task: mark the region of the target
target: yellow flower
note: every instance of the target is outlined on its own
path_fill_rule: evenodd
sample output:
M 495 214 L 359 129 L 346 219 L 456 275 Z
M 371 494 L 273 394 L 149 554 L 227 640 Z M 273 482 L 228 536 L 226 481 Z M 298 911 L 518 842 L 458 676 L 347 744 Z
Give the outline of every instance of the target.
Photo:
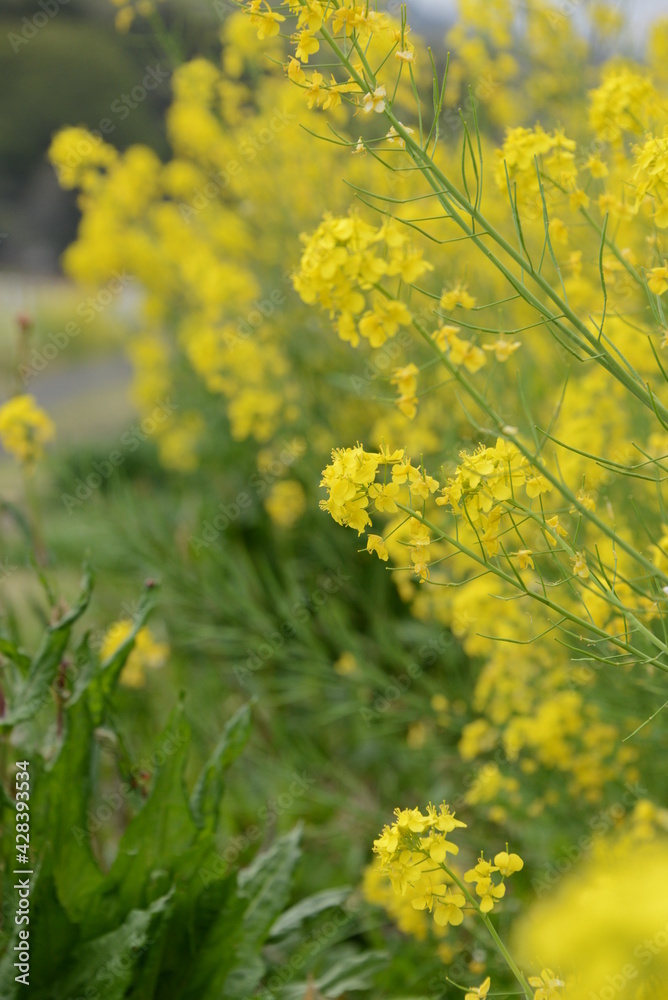
M 352 652 L 344 651 L 334 664 L 334 669 L 339 675 L 346 676 L 355 672 L 358 668 L 357 660 Z
M 537 990 L 534 996 L 534 1000 L 558 1000 L 557 989 L 566 985 L 561 979 L 557 978 L 551 969 L 543 969 L 539 977 L 533 976 L 528 978 L 528 983 Z
M 306 507 L 305 493 L 301 483 L 295 480 L 284 480 L 274 484 L 271 489 L 264 505 L 274 523 L 283 528 L 292 527 L 302 515 Z
M 586 560 L 585 554 L 582 552 L 577 552 L 571 560 L 573 573 L 583 579 L 587 579 L 590 575 Z
M 31 395 L 25 394 L 13 397 L 0 407 L 0 440 L 4 448 L 21 462 L 31 463 L 43 456 L 45 444 L 55 436 L 55 426 L 48 416 L 39 406 Z
M 518 350 L 521 345 L 521 341 L 509 341 L 500 336 L 495 342 L 483 345 L 483 350 L 489 351 L 493 351 L 497 361 L 502 363 L 508 360 L 514 352 Z
M 464 895 L 460 892 L 454 892 L 448 889 L 445 894 L 440 897 L 434 908 L 433 914 L 435 923 L 441 927 L 449 925 L 457 926 L 463 922 L 463 914 L 462 910 L 466 903 Z
M 115 19 L 115 28 L 121 33 L 127 33 L 135 18 L 135 11 L 131 6 L 126 6 L 117 12 Z
M 552 491 L 552 484 L 541 475 L 540 474 L 527 478 L 525 490 L 530 498 L 534 498 L 543 493 Z
M 546 519 L 546 524 L 558 537 L 567 537 L 567 531 L 560 524 L 558 515 L 554 515 L 553 517 Z M 547 539 L 550 545 L 556 546 L 557 540 L 552 533 L 547 533 Z
M 476 302 L 475 298 L 468 292 L 466 285 L 458 285 L 449 291 L 443 293 L 440 300 L 440 305 L 443 310 L 447 312 L 451 311 L 458 305 L 466 309 L 470 309 L 474 307 Z
M 134 646 L 121 672 L 119 680 L 122 685 L 135 688 L 144 686 L 146 678 L 146 669 L 156 669 L 163 666 L 169 652 L 167 644 L 156 641 L 149 628 L 145 626 L 138 631 L 134 641 Z M 104 662 L 114 655 L 131 633 L 133 625 L 130 619 L 116 621 L 108 629 L 103 638 L 100 650 L 100 661 Z
M 514 853 L 509 853 L 505 851 L 495 854 L 494 862 L 498 869 L 504 877 L 508 877 L 516 872 L 521 870 L 524 866 L 524 862 L 520 856 Z
M 385 110 L 386 104 L 386 90 L 384 85 L 376 88 L 373 92 L 369 92 L 364 96 L 363 105 L 363 109 L 365 113 L 374 112 L 381 113 Z
M 596 155 L 591 155 L 586 162 L 584 166 L 590 173 L 593 178 L 602 178 L 608 176 L 609 171 L 605 163 Z
M 296 57 L 304 63 L 308 63 L 309 56 L 317 52 L 320 48 L 320 44 L 318 40 L 309 30 L 305 29 L 298 35 L 298 45 L 296 51 Z
M 389 557 L 387 548 L 381 536 L 374 534 L 369 534 L 367 537 L 367 551 L 371 553 L 375 552 L 382 561 L 387 561 Z
M 665 265 L 648 270 L 648 285 L 651 291 L 658 295 L 662 295 L 668 288 L 668 266 Z
M 481 983 L 481 985 L 468 991 L 465 995 L 464 1000 L 485 1000 L 491 985 L 491 980 L 489 976 Z
M 518 560 L 520 570 L 524 570 L 528 568 L 535 569 L 531 551 L 528 549 L 521 549 L 515 554 Z

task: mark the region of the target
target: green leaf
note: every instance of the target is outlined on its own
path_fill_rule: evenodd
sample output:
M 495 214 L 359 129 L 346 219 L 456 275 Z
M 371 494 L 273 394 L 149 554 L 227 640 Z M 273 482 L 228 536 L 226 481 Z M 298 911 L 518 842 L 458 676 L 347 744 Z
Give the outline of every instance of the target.
M 73 951 L 70 960 L 71 971 L 57 984 L 58 988 L 54 995 L 65 998 L 90 995 L 92 988 L 99 991 L 92 996 L 100 996 L 107 1000 L 124 1000 L 128 989 L 136 977 L 138 967 L 144 962 L 153 945 L 157 929 L 163 924 L 170 911 L 172 903 L 172 892 L 153 902 L 146 910 L 132 910 L 122 924 L 113 930 L 81 945 Z
M 291 832 L 277 840 L 267 851 L 260 853 L 248 867 L 238 874 L 238 893 L 241 899 L 248 900 L 242 920 L 242 934 L 240 946 L 236 954 L 236 965 L 226 979 L 223 994 L 228 1000 L 246 1000 L 257 986 L 265 970 L 265 964 L 258 954 L 277 915 L 283 910 L 289 897 L 293 872 L 300 855 L 301 826 L 297 826 Z M 210 1000 L 215 1000 L 212 993 Z
M 227 995 L 224 990 L 226 980 L 236 963 L 243 933 L 242 920 L 245 902 L 238 897 L 236 890 L 236 875 L 228 875 L 203 888 L 191 905 L 190 912 L 181 913 L 179 921 L 173 920 L 172 936 L 167 949 L 165 966 L 156 996 L 173 998 L 177 1000 L 218 1000 Z M 189 961 L 184 964 L 182 955 L 189 954 Z M 202 886 L 198 877 L 194 884 Z
M 146 622 L 154 608 L 156 597 L 156 586 L 153 584 L 146 588 L 139 602 L 138 608 L 133 620 L 131 630 L 126 638 L 110 657 L 101 663 L 99 672 L 89 686 L 89 696 L 95 720 L 98 725 L 102 717 L 104 705 L 114 689 L 121 672 L 133 650 L 136 636 Z
M 191 857 L 197 829 L 191 816 L 183 781 L 183 769 L 190 743 L 190 730 L 180 705 L 172 714 L 156 750 L 164 759 L 158 770 L 150 797 L 138 814 L 132 819 L 121 840 L 115 860 L 101 887 L 94 912 L 88 916 L 95 927 L 103 925 L 110 919 L 122 920 L 131 909 L 143 909 L 154 895 L 170 883 L 177 867 L 184 866 Z
M 342 887 L 340 888 L 323 890 L 305 898 L 282 914 L 270 928 L 269 937 L 276 938 L 298 929 L 305 919 L 319 914 L 325 910 L 339 906 L 349 897 L 352 891 L 352 887 Z
M 351 955 L 340 960 L 322 976 L 316 981 L 317 989 L 327 997 L 337 998 L 349 991 L 370 989 L 373 984 L 373 978 L 387 963 L 389 957 L 387 953 L 378 951 L 369 951 Z
M 194 819 L 198 827 L 212 830 L 216 828 L 223 789 L 223 776 L 226 770 L 244 749 L 251 732 L 251 714 L 249 705 L 243 705 L 227 723 L 217 746 L 201 772 L 195 786 L 191 799 L 191 808 Z
M 25 681 L 19 686 L 13 699 L 14 703 L 0 721 L 0 727 L 10 727 L 31 718 L 51 701 L 51 687 L 55 679 L 58 668 L 68 643 L 72 625 L 84 612 L 88 605 L 92 590 L 92 579 L 90 570 L 86 567 L 80 594 L 75 605 L 56 623 L 49 627 L 36 654 L 31 661 Z
M 258 854 L 250 865 L 239 872 L 238 879 L 239 894 L 242 899 L 248 899 L 248 904 L 243 919 L 245 936 L 252 940 L 264 940 L 278 914 L 282 912 L 289 897 L 293 871 L 300 856 L 301 825 L 297 825 L 290 833 L 280 838 L 267 850 Z
M 82 923 L 101 887 L 103 876 L 94 858 L 91 848 L 87 817 L 92 789 L 92 768 L 93 750 L 92 721 L 86 702 L 82 699 L 66 716 L 66 733 L 58 756 L 48 778 L 51 797 L 50 821 L 55 863 L 55 879 L 60 899 L 70 919 Z
M 30 657 L 20 650 L 16 644 L 5 637 L 0 637 L 0 653 L 19 667 L 24 673 L 28 671 L 31 663 Z

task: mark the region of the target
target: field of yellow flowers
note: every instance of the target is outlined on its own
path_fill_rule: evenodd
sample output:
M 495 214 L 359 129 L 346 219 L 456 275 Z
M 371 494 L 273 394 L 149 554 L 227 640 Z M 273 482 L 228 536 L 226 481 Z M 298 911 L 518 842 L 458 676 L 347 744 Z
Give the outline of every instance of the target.
M 642 46 L 617 6 L 592 0 L 461 0 L 448 35 L 424 41 L 411 26 L 412 7 L 352 0 L 250 0 L 221 5 L 217 56 L 181 55 L 177 25 L 162 2 L 115 0 L 117 28 L 128 41 L 148 29 L 172 66 L 164 159 L 147 144 L 118 149 L 103 131 L 63 122 L 47 154 L 62 188 L 76 193 L 81 222 L 61 266 L 84 298 L 133 293 L 119 321 L 132 372 L 133 420 L 85 445 L 70 445 L 31 389 L 36 358 L 50 360 L 37 323 L 18 317 L 14 393 L 0 405 L 2 541 L 0 642 L 1 1000 L 440 1000 L 651 1000 L 668 996 L 668 785 L 663 762 L 668 685 L 668 195 L 668 17 L 654 22 Z M 79 333 L 65 328 L 57 352 Z

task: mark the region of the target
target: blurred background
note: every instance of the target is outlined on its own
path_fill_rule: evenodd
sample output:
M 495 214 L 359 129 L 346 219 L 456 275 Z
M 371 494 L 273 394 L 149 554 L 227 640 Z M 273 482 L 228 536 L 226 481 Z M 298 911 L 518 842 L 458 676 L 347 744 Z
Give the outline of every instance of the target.
M 74 194 L 60 189 L 45 155 L 53 133 L 65 123 L 97 129 L 102 121 L 108 140 L 122 150 L 138 140 L 151 146 L 161 155 L 165 155 L 164 112 L 169 100 L 169 65 L 164 53 L 157 49 L 149 23 L 136 22 L 131 34 L 119 34 L 114 27 L 114 7 L 107 0 L 26 0 L 0 0 L 0 152 L 0 265 L 4 300 L 16 303 L 17 275 L 52 276 L 59 274 L 59 255 L 75 235 L 77 219 Z M 217 30 L 232 6 L 227 0 L 173 0 L 163 8 L 165 18 L 181 41 L 182 52 L 174 52 L 174 59 L 212 53 L 216 48 Z M 443 45 L 444 33 L 457 16 L 455 0 L 409 0 L 411 24 L 436 47 Z M 660 0 L 640 0 L 632 5 L 617 4 L 625 12 L 627 30 L 619 41 L 629 53 L 642 47 L 644 33 L 651 18 L 665 9 Z M 154 68 L 157 85 L 136 102 L 132 98 L 149 68 Z M 568 14 L 577 22 L 581 6 L 580 0 L 567 0 Z

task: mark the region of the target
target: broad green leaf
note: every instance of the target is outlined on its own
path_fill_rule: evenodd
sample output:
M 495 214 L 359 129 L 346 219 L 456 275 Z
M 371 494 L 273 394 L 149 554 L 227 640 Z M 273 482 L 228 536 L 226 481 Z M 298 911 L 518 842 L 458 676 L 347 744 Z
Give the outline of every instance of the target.
M 350 895 L 352 891 L 351 887 L 343 887 L 339 888 L 324 890 L 307 897 L 283 913 L 270 928 L 269 937 L 274 938 L 280 937 L 299 928 L 305 919 L 312 917 L 330 908 L 340 906 Z
M 282 912 L 289 897 L 293 872 L 300 855 L 301 826 L 297 825 L 291 832 L 276 840 L 269 849 L 259 854 L 248 867 L 239 872 L 238 879 L 239 895 L 248 902 L 243 922 L 246 938 L 253 940 L 264 940 L 278 914 Z
M 293 872 L 300 855 L 301 827 L 297 826 L 294 830 L 279 839 L 266 851 L 260 853 L 248 867 L 238 873 L 238 895 L 247 902 L 242 921 L 242 936 L 240 946 L 237 951 L 235 967 L 225 981 L 224 996 L 230 1000 L 246 1000 L 258 985 L 266 967 L 259 953 L 262 946 L 276 917 L 284 908 L 289 897 Z
M 244 749 L 251 731 L 251 714 L 249 705 L 243 705 L 227 723 L 217 746 L 202 770 L 196 783 L 191 799 L 191 810 L 196 823 L 200 827 L 205 827 L 212 830 L 217 824 L 220 802 L 223 790 L 223 776 L 226 770 Z
M 66 716 L 66 733 L 58 756 L 48 776 L 51 803 L 50 818 L 54 856 L 55 878 L 59 896 L 70 919 L 75 922 L 83 922 L 101 887 L 103 876 L 92 854 L 87 816 L 92 790 L 92 767 L 93 747 L 92 722 L 86 702 L 82 699 Z
M 159 997 L 165 996 L 177 1000 L 218 1000 L 225 995 L 225 981 L 237 962 L 237 956 L 242 946 L 244 901 L 239 898 L 236 891 L 236 875 L 230 875 L 206 886 L 192 903 L 189 911 L 185 911 L 178 925 L 173 921 L 170 943 L 173 947 L 166 949 L 165 975 L 159 982 Z M 190 960 L 185 964 L 182 957 L 185 953 Z
M 362 953 L 349 955 L 339 961 L 316 981 L 317 989 L 327 997 L 337 998 L 349 991 L 370 989 L 373 984 L 373 977 L 386 965 L 389 958 L 388 953 L 376 951 L 367 951 Z
M 124 921 L 113 930 L 81 945 L 74 950 L 70 958 L 70 971 L 57 985 L 57 991 L 53 995 L 61 998 L 84 996 L 94 987 L 105 1000 L 124 1000 L 131 985 L 153 946 L 157 930 L 169 914 L 173 895 L 169 893 L 144 910 L 132 910 Z
M 143 909 L 160 886 L 170 883 L 173 873 L 184 857 L 189 856 L 196 837 L 197 829 L 192 819 L 183 782 L 183 769 L 190 743 L 190 730 L 180 706 L 172 714 L 154 753 L 160 755 L 162 762 L 159 767 L 149 799 L 128 826 L 120 842 L 117 855 L 108 874 L 100 888 L 93 923 L 97 928 L 112 916 L 120 922 L 131 909 Z

